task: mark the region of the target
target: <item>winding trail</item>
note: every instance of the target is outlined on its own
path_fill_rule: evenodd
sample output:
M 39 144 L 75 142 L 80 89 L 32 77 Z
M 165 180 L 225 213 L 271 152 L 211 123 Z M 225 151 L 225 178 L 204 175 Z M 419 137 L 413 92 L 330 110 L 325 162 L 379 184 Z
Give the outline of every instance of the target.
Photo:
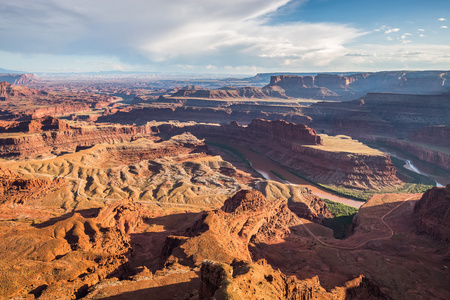
M 326 247 L 345 250 L 354 250 L 363 246 L 372 241 L 383 240 L 387 240 L 391 238 L 394 234 L 394 232 L 392 228 L 385 222 L 384 218 L 388 216 L 390 214 L 395 210 L 401 206 L 414 198 L 414 196 L 412 196 L 402 200 L 398 205 L 393 208 L 383 215 L 380 219 L 383 224 L 388 228 L 390 232 L 388 236 L 376 238 L 369 239 L 363 242 L 358 245 L 351 247 L 340 246 L 332 244 L 329 244 L 321 240 L 308 228 L 304 222 L 300 220 L 301 224 L 304 225 L 305 230 L 316 240 L 321 244 Z
M 391 238 L 394 234 L 393 229 L 386 223 L 384 219 L 394 211 L 401 206 L 414 197 L 415 196 L 411 196 L 402 200 L 400 203 L 383 215 L 379 220 L 388 228 L 390 232 L 388 236 L 376 238 L 369 239 L 363 242 L 358 245 L 350 247 L 340 246 L 332 244 L 327 243 L 323 241 L 310 230 L 302 220 L 300 220 L 300 224 L 304 225 L 304 229 L 316 240 L 322 245 L 326 247 L 345 250 L 354 250 L 363 246 L 372 241 L 383 240 L 387 240 Z M 42 176 L 54 178 L 63 178 L 73 180 L 79 182 L 78 187 L 76 191 L 76 195 L 87 199 L 104 200 L 113 201 L 117 201 L 120 199 L 112 199 L 97 197 L 88 196 L 80 194 L 81 187 L 84 179 L 67 176 L 57 176 L 48 174 L 38 173 L 31 173 L 21 170 L 17 171 L 24 174 Z M 162 205 L 172 206 L 171 205 L 177 206 L 190 207 L 200 208 L 204 209 L 204 206 L 190 204 L 170 203 L 164 203 L 152 201 L 135 201 L 138 203 L 142 203 L 151 204 L 156 206 L 162 209 Z

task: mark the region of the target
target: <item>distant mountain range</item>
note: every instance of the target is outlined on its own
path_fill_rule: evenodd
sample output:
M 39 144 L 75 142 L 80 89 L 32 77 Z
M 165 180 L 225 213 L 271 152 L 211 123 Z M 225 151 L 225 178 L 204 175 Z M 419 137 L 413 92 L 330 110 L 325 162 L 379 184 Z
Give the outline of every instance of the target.
M 28 73 L 28 72 L 13 70 L 11 70 L 0 68 L 0 74 L 21 74 Z

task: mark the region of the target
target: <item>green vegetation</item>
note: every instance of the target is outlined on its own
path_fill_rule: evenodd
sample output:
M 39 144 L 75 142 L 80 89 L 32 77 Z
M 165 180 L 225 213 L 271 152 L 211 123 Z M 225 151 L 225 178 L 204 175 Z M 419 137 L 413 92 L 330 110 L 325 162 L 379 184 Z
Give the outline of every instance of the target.
M 321 199 L 324 200 L 327 205 L 328 210 L 332 213 L 334 217 L 336 217 L 347 216 L 356 214 L 358 211 L 358 209 L 338 202 L 332 201 L 328 199 Z
M 340 187 L 322 184 L 317 184 L 321 187 L 326 190 L 333 192 L 338 195 L 346 197 L 349 197 L 357 200 L 366 201 L 372 197 L 375 193 L 385 193 L 385 191 L 381 192 L 370 191 L 366 191 L 351 189 Z
M 225 144 L 220 143 L 216 142 L 208 141 L 206 143 L 209 147 L 209 145 L 218 147 L 231 153 L 236 156 L 243 162 L 248 165 L 251 169 L 261 177 L 264 178 L 264 176 L 254 169 L 250 161 L 239 151 L 234 148 L 229 146 Z
M 291 169 L 287 169 L 287 171 L 298 177 L 303 179 L 314 185 L 315 185 L 325 190 L 333 193 L 337 195 L 358 200 L 366 201 L 375 193 L 371 192 L 367 192 L 358 190 L 347 189 L 318 183 Z
M 271 170 L 269 171 L 272 173 L 276 176 L 282 180 L 287 181 L 287 179 L 279 173 L 277 171 Z
M 324 220 L 324 225 L 329 228 L 333 230 L 334 237 L 340 239 L 345 238 L 347 234 L 348 230 L 352 223 L 353 218 L 358 211 L 356 208 L 337 202 L 332 201 L 327 199 L 321 199 L 326 202 L 328 210 L 330 211 L 333 216 L 332 218 L 328 218 Z
M 422 193 L 435 186 L 435 180 L 409 170 L 404 167 L 404 161 L 395 157 L 391 157 L 392 162 L 399 172 L 398 176 L 407 183 L 396 190 L 366 191 L 346 188 L 323 184 L 315 182 L 293 170 L 287 170 L 291 173 L 325 190 L 344 197 L 349 197 L 358 200 L 366 201 L 371 198 L 374 194 L 393 193 Z
M 249 166 L 251 167 L 251 164 L 249 160 L 240 152 L 234 148 L 231 147 L 225 144 L 220 143 L 216 142 L 208 141 L 206 143 L 209 147 L 209 145 L 218 147 L 227 151 L 230 152 L 236 156 L 243 162 Z

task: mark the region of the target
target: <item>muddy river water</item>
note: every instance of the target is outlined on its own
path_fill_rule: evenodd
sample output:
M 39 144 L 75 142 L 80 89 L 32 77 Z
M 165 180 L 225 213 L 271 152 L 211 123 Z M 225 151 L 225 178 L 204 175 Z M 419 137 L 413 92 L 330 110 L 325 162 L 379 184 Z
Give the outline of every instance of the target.
M 226 143 L 228 142 L 220 142 L 230 147 L 235 149 L 243 154 L 251 164 L 253 168 L 267 179 L 291 184 L 299 185 L 310 188 L 314 194 L 320 197 L 345 204 L 354 207 L 359 208 L 364 202 L 338 195 L 314 185 L 307 181 L 291 173 L 281 166 L 266 157 L 251 150 L 247 147 L 236 144 Z M 442 170 L 435 168 L 412 157 L 407 157 L 400 152 L 390 149 L 379 149 L 391 155 L 401 159 L 405 162 L 405 168 L 415 172 L 426 176 L 435 180 L 437 186 L 442 186 L 450 182 L 450 178 L 446 172 L 442 172 Z M 287 180 L 283 180 L 270 171 L 274 171 L 276 172 Z
M 229 143 L 221 142 L 222 143 L 237 150 L 243 154 L 248 160 L 251 163 L 252 167 L 267 179 L 286 183 L 304 186 L 312 190 L 313 193 L 319 197 L 342 203 L 354 207 L 359 208 L 364 202 L 340 196 L 316 186 L 305 180 L 291 173 L 268 158 L 251 150 L 247 147 Z M 274 171 L 278 173 L 287 180 L 285 182 L 270 171 Z

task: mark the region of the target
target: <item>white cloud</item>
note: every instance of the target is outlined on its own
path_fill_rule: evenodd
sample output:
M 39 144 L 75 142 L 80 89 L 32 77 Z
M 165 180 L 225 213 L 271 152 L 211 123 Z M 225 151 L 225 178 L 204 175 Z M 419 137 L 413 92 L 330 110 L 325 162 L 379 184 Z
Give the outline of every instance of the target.
M 424 32 L 426 30 L 424 29 L 418 29 L 418 31 Z
M 0 23 L 0 50 L 24 54 L 41 53 L 69 55 L 74 54 L 99 55 L 116 57 L 128 64 L 187 65 L 213 65 L 218 67 L 228 65 L 269 65 L 291 59 L 291 63 L 300 60 L 311 60 L 320 64 L 327 63 L 346 52 L 344 45 L 365 33 L 357 29 L 343 24 L 298 22 L 278 25 L 265 24 L 267 13 L 273 13 L 291 0 L 230 0 L 226 1 L 200 0 L 194 2 L 183 0 L 160 1 L 154 0 L 147 1 L 137 0 L 122 1 L 114 0 L 69 0 L 63 1 L 41 0 L 17 0 L 1 3 L 2 19 Z M 17 19 L 24 20 L 19 25 Z
M 387 30 L 386 29 L 385 34 L 389 34 L 393 32 L 397 32 L 401 30 L 398 28 L 392 28 Z
M 405 33 L 402 35 L 407 36 L 412 36 L 412 34 L 410 33 Z
M 448 27 L 448 26 L 443 25 L 445 26 L 440 26 L 440 28 L 445 29 L 449 28 Z
M 446 21 L 448 19 L 444 18 L 440 18 L 436 20 L 440 21 Z
M 419 37 L 425 37 L 425 35 L 424 34 L 420 34 Z
M 352 50 L 367 54 L 372 56 L 361 57 L 347 56 L 334 62 L 337 70 L 340 65 L 343 70 L 348 70 L 363 64 L 366 69 L 377 70 L 422 69 L 437 69 L 448 68 L 450 65 L 450 45 L 436 45 L 404 43 L 396 43 L 392 44 L 385 44 L 381 45 L 373 44 L 367 44 L 356 46 Z
M 431 48 L 416 45 L 422 54 L 408 56 L 395 47 L 404 47 L 408 53 L 413 53 L 414 46 L 400 41 L 408 42 L 408 33 L 393 35 L 401 30 L 384 25 L 377 28 L 379 45 L 361 46 L 355 40 L 367 32 L 346 24 L 318 22 L 314 23 L 301 22 L 277 23 L 269 22 L 269 16 L 280 14 L 287 6 L 295 4 L 293 0 L 198 0 L 194 1 L 178 0 L 161 1 L 157 0 L 66 0 L 62 1 L 48 0 L 15 0 L 11 1 L 0 1 L 0 62 L 13 58 L 16 62 L 21 57 L 38 60 L 44 57 L 46 63 L 69 68 L 89 66 L 123 66 L 126 70 L 139 68 L 163 71 L 178 69 L 202 72 L 206 71 L 255 72 L 274 70 L 286 66 L 285 70 L 324 70 L 375 69 L 385 65 L 399 68 L 395 57 L 414 57 L 414 63 L 424 69 L 441 63 L 440 68 L 450 68 L 450 61 L 441 54 L 450 52 L 450 47 L 441 47 L 433 44 Z M 92 63 L 66 64 L 75 60 Z M 421 41 L 428 41 L 433 38 L 431 32 L 428 38 Z M 417 31 L 424 32 L 424 28 Z

